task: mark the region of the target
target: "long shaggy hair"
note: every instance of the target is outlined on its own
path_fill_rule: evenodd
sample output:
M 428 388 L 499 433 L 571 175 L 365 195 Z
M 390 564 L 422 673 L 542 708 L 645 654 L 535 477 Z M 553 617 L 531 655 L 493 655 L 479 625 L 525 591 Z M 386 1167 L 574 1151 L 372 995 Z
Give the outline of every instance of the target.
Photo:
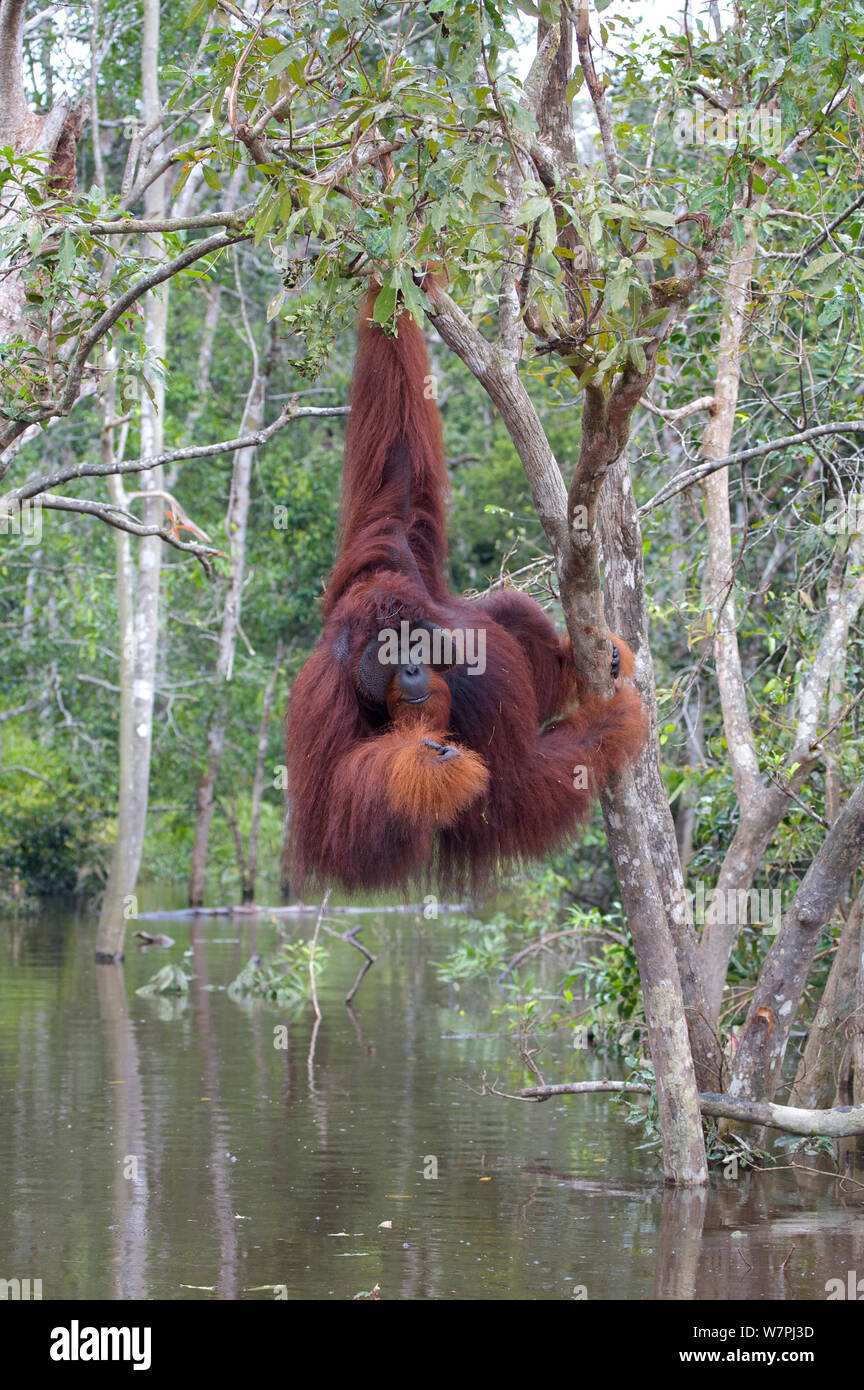
M 296 891 L 313 884 L 356 890 L 383 889 L 436 878 L 446 889 L 483 881 L 497 866 L 538 857 L 574 835 L 600 789 L 624 763 L 636 757 L 644 736 L 644 715 L 636 687 L 622 679 L 611 699 L 575 702 L 576 680 L 568 646 L 543 610 L 523 593 L 509 589 L 483 600 L 467 600 L 451 592 L 444 577 L 447 553 L 444 507 L 448 487 L 438 418 L 422 333 L 407 311 L 399 317 L 397 337 L 390 337 L 370 321 L 374 290 L 362 313 L 345 449 L 340 549 L 324 598 L 325 627 L 321 638 L 294 683 L 289 703 L 287 744 L 292 872 Z M 432 666 L 376 660 L 378 635 L 407 622 L 412 632 L 471 631 L 486 649 L 483 674 L 465 662 Z M 632 674 L 632 654 L 618 638 L 622 678 Z M 402 698 L 408 687 L 423 691 L 417 699 Z

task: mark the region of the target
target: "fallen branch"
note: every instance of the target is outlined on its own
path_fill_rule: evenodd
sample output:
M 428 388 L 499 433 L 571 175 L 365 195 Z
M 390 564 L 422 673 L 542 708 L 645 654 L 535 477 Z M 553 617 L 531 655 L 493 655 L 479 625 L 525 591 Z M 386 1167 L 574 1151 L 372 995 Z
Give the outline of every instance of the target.
M 356 939 L 356 934 L 363 929 L 363 924 L 359 924 L 355 927 L 343 933 L 337 931 L 325 923 L 324 930 L 330 935 L 356 948 L 365 957 L 365 962 L 361 967 L 352 987 L 345 998 L 344 1003 L 350 1007 L 367 972 L 377 960 L 376 956 L 361 942 Z
M 815 1109 L 736 1099 L 717 1093 L 699 1093 L 700 1110 L 703 1116 L 731 1119 L 761 1125 L 804 1136 L 854 1137 L 864 1134 L 864 1105 Z M 600 1093 L 604 1092 L 650 1094 L 652 1088 L 644 1083 L 604 1080 L 527 1087 L 521 1090 L 518 1098 L 543 1102 L 555 1096 Z
M 649 1095 L 652 1088 L 644 1083 L 631 1082 L 603 1079 L 598 1081 L 545 1085 L 526 1088 L 519 1092 L 520 1098 L 532 1099 L 542 1102 L 558 1095 L 609 1092 L 629 1092 Z
M 300 903 L 283 906 L 273 907 L 251 903 L 204 908 L 203 907 L 163 910 L 144 913 L 139 913 L 139 920 L 149 920 L 206 916 L 214 917 L 247 916 L 269 916 L 275 918 L 290 918 L 308 915 L 319 912 L 319 905 Z M 380 916 L 382 909 L 377 906 L 329 905 L 327 917 L 339 914 L 373 914 Z M 392 904 L 385 909 L 389 913 L 424 916 L 424 904 Z M 436 905 L 438 912 L 452 912 L 465 913 L 470 910 L 472 904 L 440 902 Z
M 830 1109 L 812 1109 L 780 1105 L 770 1102 L 762 1102 L 733 1099 L 725 1095 L 702 1093 L 699 1098 L 703 1115 L 742 1121 L 762 1125 L 798 1135 L 826 1135 L 834 1138 L 864 1135 L 864 1106 L 834 1107 Z

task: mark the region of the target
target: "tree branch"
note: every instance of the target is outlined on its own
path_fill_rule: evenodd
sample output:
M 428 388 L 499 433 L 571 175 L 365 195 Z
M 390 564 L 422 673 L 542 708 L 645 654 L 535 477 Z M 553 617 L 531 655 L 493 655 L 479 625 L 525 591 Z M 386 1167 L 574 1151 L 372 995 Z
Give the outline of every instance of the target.
M 56 487 L 83 477 L 101 477 L 143 472 L 165 464 L 197 458 L 211 457 L 249 447 L 259 447 L 296 419 L 348 415 L 348 406 L 297 407 L 289 403 L 269 426 L 248 435 L 210 445 L 190 446 L 148 457 L 109 463 L 77 465 L 31 481 L 0 498 L 0 506 L 41 495 L 45 489 Z
M 35 410 L 5 417 L 12 422 L 0 437 L 1 452 L 29 426 L 54 416 L 68 414 L 78 397 L 83 371 L 90 354 L 96 345 L 131 306 L 146 293 L 180 273 L 198 260 L 237 242 L 250 239 L 252 232 L 223 232 L 192 245 L 172 260 L 159 265 L 128 289 L 103 312 L 82 339 L 78 348 L 71 360 L 65 388 L 60 398 Z M 0 469 L 0 477 L 4 476 L 6 469 Z
M 807 1136 L 853 1137 L 864 1134 L 864 1105 L 815 1109 L 741 1100 L 717 1093 L 700 1093 L 698 1098 L 702 1116 L 725 1118 L 759 1124 L 789 1133 Z M 604 1093 L 627 1093 L 650 1094 L 651 1089 L 647 1084 L 604 1080 L 547 1085 L 522 1088 L 518 1097 L 542 1102 L 556 1096 Z
M 619 168 L 618 157 L 611 119 L 604 92 L 598 79 L 591 52 L 590 31 L 590 20 L 588 0 L 579 0 L 579 9 L 576 25 L 577 48 L 581 65 L 598 121 L 607 173 L 610 182 L 614 187 L 619 181 Z
M 58 510 L 94 516 L 113 528 L 138 537 L 157 536 L 174 548 L 193 555 L 205 563 L 210 559 L 224 554 L 213 546 L 204 546 L 197 543 L 181 541 L 171 527 L 162 527 L 140 523 L 129 514 L 108 503 L 103 504 L 86 499 L 71 498 L 48 493 L 40 497 L 41 506 L 47 510 Z
M 125 218 L 121 216 L 107 220 L 99 220 L 85 224 L 86 231 L 101 235 L 113 235 L 131 233 L 173 232 L 215 226 L 240 227 L 255 210 L 256 203 L 248 203 L 236 209 L 225 209 L 185 217 L 146 219 Z
M 701 1093 L 699 1098 L 702 1115 L 742 1121 L 762 1125 L 789 1133 L 803 1135 L 824 1135 L 837 1138 L 864 1134 L 864 1106 L 823 1109 L 810 1109 L 763 1102 L 748 1101 L 712 1093 Z
M 484 388 L 498 409 L 524 466 L 537 512 L 550 543 L 559 577 L 568 551 L 567 516 L 567 495 L 560 469 L 538 417 L 533 403 L 519 377 L 518 368 L 484 338 L 471 321 L 439 286 L 429 289 L 430 302 L 428 312 L 439 335 L 466 364 Z
M 716 459 L 710 458 L 670 480 L 646 503 L 639 508 L 640 517 L 649 513 L 673 497 L 717 470 L 766 455 L 777 450 L 796 446 L 824 436 L 847 433 L 851 434 L 864 432 L 864 419 L 854 419 L 849 421 L 821 425 Z
M 668 423 L 676 424 L 692 415 L 712 408 L 714 404 L 714 395 L 710 394 L 696 398 L 677 408 L 669 409 L 659 407 L 647 398 L 643 398 L 641 404 L 650 412 L 658 416 Z

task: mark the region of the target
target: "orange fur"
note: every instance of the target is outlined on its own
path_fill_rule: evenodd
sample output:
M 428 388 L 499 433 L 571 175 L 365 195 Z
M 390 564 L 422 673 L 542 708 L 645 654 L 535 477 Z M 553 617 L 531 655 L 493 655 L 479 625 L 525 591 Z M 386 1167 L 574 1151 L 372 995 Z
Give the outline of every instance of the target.
M 463 810 L 487 790 L 488 772 L 482 758 L 473 751 L 456 745 L 449 736 L 450 695 L 446 680 L 437 672 L 428 670 L 429 698 L 422 704 L 408 704 L 401 696 L 398 675 L 393 678 L 387 696 L 387 706 L 397 735 L 383 735 L 393 740 L 392 746 L 397 749 L 389 771 L 388 796 L 395 810 L 412 822 L 440 827 L 451 824 Z
M 505 865 L 535 858 L 573 837 L 587 817 L 598 791 L 637 755 L 645 734 L 645 717 L 632 677 L 633 653 L 619 637 L 620 667 L 611 700 L 578 699 L 580 682 L 567 640 L 533 599 L 511 588 L 468 601 L 447 587 L 444 503 L 447 487 L 440 428 L 421 331 L 407 312 L 400 316 L 394 338 L 369 322 L 375 291 L 363 309 L 344 462 L 342 535 L 339 556 L 324 595 L 326 630 L 293 685 L 289 710 L 288 747 L 294 886 L 338 884 L 349 891 L 401 887 L 435 876 L 445 888 L 480 886 Z M 369 668 L 369 653 L 385 631 L 406 623 L 482 637 L 483 671 L 466 658 L 455 665 L 389 661 L 394 676 Z
M 405 741 L 394 757 L 387 790 L 390 801 L 396 812 L 412 824 L 425 825 L 432 824 L 437 828 L 451 825 L 461 813 L 486 792 L 489 780 L 488 771 L 481 757 L 473 751 L 442 740 L 442 735 L 421 725 L 409 740 Z
M 635 658 L 632 651 L 623 639 L 611 633 L 612 640 L 618 645 L 620 657 L 619 672 L 619 679 L 623 678 L 625 679 L 632 680 L 634 676 L 635 666 Z

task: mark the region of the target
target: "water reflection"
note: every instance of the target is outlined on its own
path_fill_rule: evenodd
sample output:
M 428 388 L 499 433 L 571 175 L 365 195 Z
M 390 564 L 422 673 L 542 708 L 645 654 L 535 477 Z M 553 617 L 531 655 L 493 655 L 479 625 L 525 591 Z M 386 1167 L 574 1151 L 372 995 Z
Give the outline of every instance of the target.
M 131 952 L 122 970 L 92 962 L 93 920 L 81 912 L 56 911 L 32 922 L 6 921 L 0 930 L 0 1277 L 42 1278 L 43 1298 L 274 1298 L 274 1287 L 291 1298 L 346 1299 L 379 1283 L 383 1299 L 562 1299 L 586 1292 L 590 1299 L 824 1299 L 826 1281 L 864 1270 L 864 1189 L 810 1169 L 717 1182 L 707 1193 L 664 1190 L 655 1159 L 610 1095 L 591 1095 L 532 1105 L 479 1097 L 473 1090 L 484 1070 L 512 1092 L 523 1083 L 495 986 L 458 990 L 440 983 L 430 962 L 444 956 L 453 933 L 446 922 L 386 913 L 364 917 L 364 939 L 377 958 L 349 1011 L 343 1003 L 360 961 L 349 945 L 329 939 L 329 966 L 318 991 L 322 1014 L 312 1049 L 314 1013 L 229 998 L 225 990 L 253 953 L 269 958 L 279 946 L 279 926 L 266 917 L 173 919 L 152 928 L 170 932 L 173 948 Z M 188 948 L 194 977 L 187 996 L 142 998 L 134 990 Z M 548 1078 L 579 1080 L 607 1074 L 606 1062 L 562 1047 L 543 1067 Z M 312 918 L 281 923 L 290 937 L 311 935 Z

